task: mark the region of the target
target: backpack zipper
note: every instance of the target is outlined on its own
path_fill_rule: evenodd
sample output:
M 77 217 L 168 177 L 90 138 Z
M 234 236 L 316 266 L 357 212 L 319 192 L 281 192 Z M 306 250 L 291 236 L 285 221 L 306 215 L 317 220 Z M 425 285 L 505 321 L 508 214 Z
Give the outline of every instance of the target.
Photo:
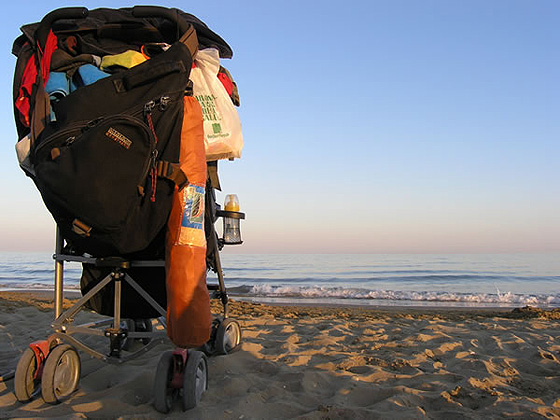
M 159 153 L 157 149 L 158 140 L 153 123 L 152 116 L 153 111 L 157 108 L 160 112 L 164 112 L 172 102 L 181 99 L 183 95 L 176 92 L 171 94 L 171 96 L 163 95 L 155 99 L 142 104 L 137 105 L 131 109 L 125 114 L 119 114 L 101 117 L 88 121 L 77 122 L 54 134 L 49 138 L 39 144 L 36 150 L 36 153 L 49 146 L 56 141 L 60 146 L 53 145 L 56 147 L 70 147 L 77 141 L 79 141 L 82 134 L 94 128 L 102 123 L 109 123 L 113 120 L 124 120 L 135 123 L 141 126 L 147 134 L 150 141 L 150 146 L 151 150 L 145 164 L 137 186 L 141 187 L 150 174 L 152 178 L 151 184 L 152 188 L 151 201 L 155 202 L 157 179 L 156 163 Z M 67 135 L 68 136 L 63 142 L 59 140 Z M 138 118 L 141 114 L 143 118 Z

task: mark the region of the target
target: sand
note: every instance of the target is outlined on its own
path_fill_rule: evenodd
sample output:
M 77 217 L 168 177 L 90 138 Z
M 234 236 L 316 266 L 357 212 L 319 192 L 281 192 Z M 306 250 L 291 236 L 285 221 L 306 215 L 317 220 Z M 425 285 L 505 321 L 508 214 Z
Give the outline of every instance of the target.
M 166 417 L 153 408 L 152 384 L 159 355 L 173 346 L 166 341 L 140 357 L 121 365 L 111 365 L 82 354 L 82 371 L 79 389 L 66 401 L 57 405 L 46 405 L 40 396 L 28 403 L 16 401 L 11 375 L 22 352 L 30 342 L 46 338 L 51 333 L 52 307 L 48 296 L 2 292 L 0 296 L 0 376 L 0 418 L 129 418 L 256 419 L 444 419 L 538 418 L 560 419 L 560 312 L 532 310 L 434 310 L 407 308 L 374 309 L 354 308 L 268 306 L 254 303 L 232 302 L 231 314 L 243 327 L 243 345 L 239 351 L 225 356 L 216 356 L 209 359 L 209 388 L 196 408 L 184 413 L 178 402 Z M 80 316 L 85 320 L 99 319 L 97 314 L 85 313 Z

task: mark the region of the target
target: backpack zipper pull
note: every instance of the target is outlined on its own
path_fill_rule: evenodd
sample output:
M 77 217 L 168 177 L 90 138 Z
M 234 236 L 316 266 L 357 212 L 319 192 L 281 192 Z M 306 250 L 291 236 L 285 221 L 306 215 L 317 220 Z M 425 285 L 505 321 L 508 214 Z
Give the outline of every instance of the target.
M 156 163 L 158 155 L 158 150 L 156 149 L 154 149 L 151 154 L 151 166 L 154 167 L 156 166 Z
M 146 116 L 150 114 L 151 114 L 152 111 L 156 104 L 155 101 L 151 100 L 144 105 L 144 115 Z
M 150 172 L 151 180 L 152 194 L 150 198 L 151 203 L 156 201 L 157 176 L 156 163 L 156 162 L 158 154 L 158 150 L 154 149 L 152 153 L 151 162 L 151 167 Z
M 82 128 L 82 132 L 84 132 L 98 125 L 103 119 L 104 118 L 100 117 L 93 120 L 91 120 Z
M 153 135 L 154 139 L 154 149 L 152 153 L 151 166 L 150 174 L 151 178 L 152 194 L 150 198 L 152 202 L 156 201 L 157 174 L 156 167 L 156 161 L 158 153 L 157 149 L 157 145 L 158 141 L 157 134 L 155 130 L 151 114 L 153 109 L 156 105 L 156 102 L 152 100 L 148 102 L 144 105 L 144 116 L 147 124 Z
M 170 101 L 170 97 L 166 96 L 162 96 L 159 100 L 159 110 L 162 112 L 166 110 Z

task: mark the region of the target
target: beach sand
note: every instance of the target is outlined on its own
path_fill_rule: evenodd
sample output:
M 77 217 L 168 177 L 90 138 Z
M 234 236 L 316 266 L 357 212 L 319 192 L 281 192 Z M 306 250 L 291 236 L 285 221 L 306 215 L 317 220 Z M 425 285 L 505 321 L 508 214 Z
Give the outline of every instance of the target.
M 20 355 L 31 341 L 45 339 L 51 332 L 53 313 L 49 295 L 2 292 L 0 296 L 0 374 L 8 377 L 0 382 L 0 418 L 56 417 L 61 418 L 135 418 L 252 419 L 423 419 L 560 418 L 560 312 L 532 310 L 479 310 L 392 308 L 365 309 L 361 308 L 269 306 L 255 303 L 231 302 L 231 316 L 239 321 L 243 330 L 243 345 L 237 353 L 209 358 L 209 388 L 196 408 L 184 413 L 178 401 L 169 414 L 164 416 L 153 409 L 152 384 L 160 353 L 173 347 L 166 341 L 138 358 L 121 365 L 110 365 L 81 353 L 82 371 L 79 389 L 66 401 L 57 405 L 46 405 L 40 396 L 27 403 L 17 403 L 9 373 L 14 370 Z M 85 320 L 96 320 L 100 316 L 90 312 L 79 315 Z

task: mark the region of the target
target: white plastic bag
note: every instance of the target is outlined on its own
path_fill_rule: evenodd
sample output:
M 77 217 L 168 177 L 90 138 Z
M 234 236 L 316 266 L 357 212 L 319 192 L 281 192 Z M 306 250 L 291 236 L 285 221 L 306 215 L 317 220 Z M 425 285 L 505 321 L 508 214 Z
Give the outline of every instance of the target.
M 194 61 L 196 66 L 191 69 L 190 78 L 193 83 L 193 94 L 200 104 L 203 112 L 206 155 L 208 161 L 223 159 L 240 158 L 243 145 L 243 139 L 240 121 L 236 110 L 224 86 L 217 77 L 220 66 L 219 51 L 213 48 L 209 48 L 198 51 Z

